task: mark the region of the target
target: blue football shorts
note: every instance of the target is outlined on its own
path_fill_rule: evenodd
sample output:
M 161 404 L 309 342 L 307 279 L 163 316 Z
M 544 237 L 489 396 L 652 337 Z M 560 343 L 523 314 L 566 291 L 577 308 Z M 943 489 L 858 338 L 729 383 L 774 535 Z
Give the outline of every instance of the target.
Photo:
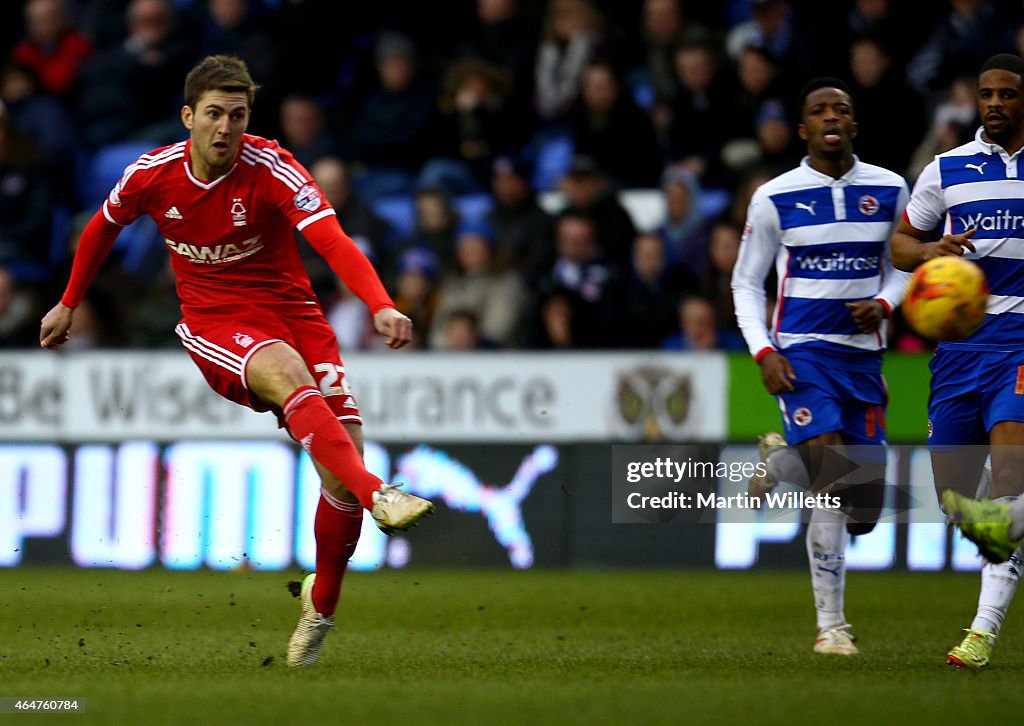
M 884 379 L 880 372 L 868 372 L 837 367 L 835 358 L 823 359 L 808 352 L 782 350 L 782 354 L 788 359 L 797 377 L 793 383 L 795 391 L 785 391 L 777 396 L 782 416 L 786 441 L 792 446 L 825 433 L 840 432 L 845 443 L 851 445 L 885 444 L 885 417 L 888 395 Z
M 1000 352 L 939 349 L 933 357 L 929 365 L 932 375 L 928 411 L 928 444 L 931 449 L 988 443 L 988 433 L 995 424 L 1005 421 L 1024 422 L 1024 352 Z

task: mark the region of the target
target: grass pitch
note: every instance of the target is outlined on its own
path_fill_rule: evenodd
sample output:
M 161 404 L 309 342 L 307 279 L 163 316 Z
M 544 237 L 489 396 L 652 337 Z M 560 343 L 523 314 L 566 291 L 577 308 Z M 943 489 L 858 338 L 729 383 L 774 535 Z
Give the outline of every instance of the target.
M 861 657 L 816 656 L 811 652 L 814 630 L 809 579 L 805 572 L 396 571 L 349 575 L 339 615 L 319 666 L 298 672 L 284 667 L 284 650 L 298 613 L 298 601 L 287 595 L 287 574 L 146 571 L 137 573 L 59 569 L 0 570 L 0 697 L 84 697 L 85 713 L 61 718 L 82 723 L 386 723 L 867 723 L 1008 722 L 1018 718 L 1024 703 L 1024 602 L 1010 615 L 992 667 L 978 676 L 944 667 L 944 655 L 970 620 L 977 594 L 977 575 L 849 572 L 846 612 L 859 636 Z M 19 722 L 31 716 L 7 715 L 1 721 Z

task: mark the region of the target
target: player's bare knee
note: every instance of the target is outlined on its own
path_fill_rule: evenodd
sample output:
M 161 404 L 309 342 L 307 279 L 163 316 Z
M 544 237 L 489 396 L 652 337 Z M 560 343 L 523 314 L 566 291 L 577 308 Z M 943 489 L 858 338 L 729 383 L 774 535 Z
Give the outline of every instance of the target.
M 290 346 L 284 343 L 274 343 L 254 353 L 246 367 L 246 381 L 250 390 L 262 399 L 279 406 L 297 389 L 306 385 L 316 385 L 314 380 L 301 356 Z

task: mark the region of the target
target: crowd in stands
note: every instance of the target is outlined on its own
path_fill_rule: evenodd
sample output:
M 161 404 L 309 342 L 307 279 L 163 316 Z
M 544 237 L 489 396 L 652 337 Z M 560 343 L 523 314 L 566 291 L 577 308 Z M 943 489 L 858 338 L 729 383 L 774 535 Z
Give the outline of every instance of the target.
M 126 166 L 141 152 L 185 138 L 179 118 L 184 77 L 193 63 L 209 53 L 232 53 L 246 61 L 260 86 L 249 131 L 277 139 L 310 171 L 337 210 L 342 225 L 373 261 L 400 309 L 415 320 L 418 349 L 746 349 L 734 321 L 729 283 L 750 196 L 757 185 L 800 162 L 798 90 L 811 76 L 838 75 L 851 87 L 860 128 L 855 147 L 860 158 L 914 178 L 933 155 L 970 139 L 977 125 L 972 79 L 985 59 L 998 52 L 1024 52 L 1024 7 L 1010 0 L 938 0 L 926 4 L 886 0 L 481 0 L 341 2 L 334 0 L 25 0 L 0 6 L 0 348 L 34 347 L 39 318 L 63 290 L 78 233 Z M 175 285 L 155 225 L 145 219 L 124 232 L 77 315 L 70 347 L 177 346 Z M 377 347 L 365 309 L 300 238 L 310 276 L 345 350 Z M 897 319 L 891 334 L 897 350 L 925 348 Z

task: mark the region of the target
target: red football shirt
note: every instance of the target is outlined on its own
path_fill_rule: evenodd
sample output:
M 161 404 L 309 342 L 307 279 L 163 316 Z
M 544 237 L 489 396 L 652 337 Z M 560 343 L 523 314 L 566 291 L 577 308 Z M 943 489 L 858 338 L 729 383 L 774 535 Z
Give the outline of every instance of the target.
M 338 242 L 351 243 L 337 224 L 335 212 L 306 170 L 274 141 L 247 134 L 243 137 L 236 163 L 228 173 L 210 182 L 199 181 L 189 167 L 189 140 L 146 153 L 128 168 L 103 205 L 102 213 L 110 222 L 124 227 L 145 213 L 154 219 L 170 253 L 183 315 L 232 315 L 256 308 L 285 314 L 307 310 L 317 303 L 294 238 L 293 228 L 303 232 L 346 282 L 345 262 L 352 262 L 350 250 Z M 364 290 L 353 288 L 374 312 L 393 304 L 374 274 Z

